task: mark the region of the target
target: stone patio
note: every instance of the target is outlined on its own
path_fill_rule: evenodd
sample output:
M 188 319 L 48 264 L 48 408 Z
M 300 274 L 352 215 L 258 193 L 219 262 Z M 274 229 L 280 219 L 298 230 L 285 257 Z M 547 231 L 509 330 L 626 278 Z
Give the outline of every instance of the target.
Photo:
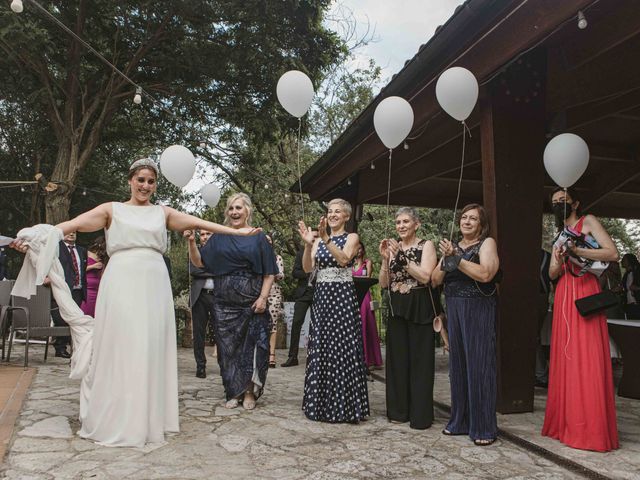
M 433 478 L 452 479 L 559 479 L 584 477 L 501 438 L 490 448 L 475 447 L 466 437 L 445 437 L 440 432 L 446 420 L 446 412 L 437 409 L 434 427 L 424 431 L 410 430 L 408 426 L 388 423 L 384 415 L 384 384 L 378 380 L 369 384 L 373 416 L 358 426 L 321 424 L 306 420 L 300 409 L 305 365 L 286 369 L 279 367 L 269 372 L 266 392 L 255 411 L 227 410 L 222 407 L 223 392 L 215 360 L 209 355 L 208 379 L 195 378 L 192 351 L 179 348 L 181 434 L 167 438 L 164 444 L 147 446 L 143 449 L 102 447 L 74 435 L 78 428 L 78 382 L 67 379 L 68 367 L 61 359 L 52 358 L 44 365 L 39 347 L 34 347 L 30 364 L 39 368 L 21 410 L 0 475 L 8 479 L 184 479 L 217 478 L 332 479 L 390 478 L 417 479 Z M 638 412 L 629 416 L 626 403 L 622 401 L 624 412 L 620 414 L 622 447 L 617 453 L 597 454 L 569 449 L 554 441 L 538 438 L 542 413 L 498 417 L 500 425 L 552 450 L 564 454 L 614 478 L 639 478 L 638 458 Z M 436 400 L 448 403 L 446 358 L 439 355 Z M 537 394 L 536 407 L 543 405 L 544 398 Z M 278 351 L 278 363 L 284 360 L 285 351 Z M 11 361 L 18 365 L 19 357 Z

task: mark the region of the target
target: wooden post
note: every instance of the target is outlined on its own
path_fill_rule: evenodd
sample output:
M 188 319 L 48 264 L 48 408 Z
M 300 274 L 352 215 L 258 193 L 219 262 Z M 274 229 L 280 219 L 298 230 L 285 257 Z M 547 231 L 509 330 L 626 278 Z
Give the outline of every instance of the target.
M 484 205 L 490 217 L 492 235 L 497 241 L 501 267 L 504 274 L 499 290 L 497 335 L 498 413 L 533 412 L 534 375 L 538 320 L 540 251 L 541 247 L 544 173 L 543 154 L 545 143 L 545 99 L 546 53 L 545 49 L 536 49 L 517 62 L 483 88 L 481 102 L 481 143 Z

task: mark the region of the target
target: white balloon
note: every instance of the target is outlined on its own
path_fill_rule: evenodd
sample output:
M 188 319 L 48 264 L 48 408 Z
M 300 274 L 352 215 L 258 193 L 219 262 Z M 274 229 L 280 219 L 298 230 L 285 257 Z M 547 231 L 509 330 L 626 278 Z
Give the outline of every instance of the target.
M 386 98 L 379 103 L 375 110 L 373 120 L 376 132 L 385 146 L 391 150 L 403 142 L 412 129 L 414 118 L 413 110 L 410 104 L 403 98 L 396 96 L 392 96 Z
M 570 133 L 565 133 L 556 136 L 546 146 L 543 157 L 545 169 L 554 182 L 561 187 L 567 188 L 573 185 L 583 174 L 587 168 L 590 154 L 589 149 L 585 141 L 577 135 Z
M 219 201 L 221 196 L 220 188 L 215 184 L 207 184 L 201 188 L 200 193 L 203 200 L 210 208 L 215 208 Z
M 306 74 L 297 70 L 291 70 L 282 75 L 278 81 L 276 91 L 278 100 L 286 111 L 295 117 L 299 118 L 306 114 L 311 105 L 315 93 L 312 82 Z
M 468 70 L 462 67 L 452 67 L 441 74 L 436 85 L 436 97 L 441 107 L 451 116 L 459 121 L 463 121 L 467 119 L 473 110 L 477 102 L 479 90 L 478 82 L 474 75 Z
M 194 175 L 196 163 L 195 158 L 191 151 L 185 147 L 180 145 L 172 145 L 164 150 L 160 159 L 160 165 L 161 171 L 165 178 L 177 187 L 181 188 L 187 185 Z

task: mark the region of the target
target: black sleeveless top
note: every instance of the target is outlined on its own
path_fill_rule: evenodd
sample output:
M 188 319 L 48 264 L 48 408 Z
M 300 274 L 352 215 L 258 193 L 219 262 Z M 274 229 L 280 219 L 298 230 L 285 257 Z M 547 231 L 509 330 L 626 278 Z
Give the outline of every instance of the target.
M 444 290 L 445 296 L 452 297 L 477 298 L 480 297 L 492 297 L 496 296 L 496 284 L 494 280 L 486 283 L 479 282 L 473 279 L 458 269 L 451 272 L 446 272 L 444 280 Z M 462 259 L 478 264 L 480 263 L 479 252 L 484 240 L 483 240 L 469 247 L 465 250 L 458 243 L 456 247 L 458 253 L 462 254 Z
M 390 280 L 390 298 L 393 316 L 397 319 L 403 319 L 406 321 L 417 324 L 427 324 L 433 322 L 434 313 L 431 302 L 429 287 L 419 282 L 409 274 L 398 260 L 398 255 L 390 260 L 389 282 Z M 427 240 L 421 240 L 416 246 L 409 248 L 403 251 L 408 262 L 420 265 L 422 257 L 423 248 Z M 436 294 L 431 293 L 432 297 Z

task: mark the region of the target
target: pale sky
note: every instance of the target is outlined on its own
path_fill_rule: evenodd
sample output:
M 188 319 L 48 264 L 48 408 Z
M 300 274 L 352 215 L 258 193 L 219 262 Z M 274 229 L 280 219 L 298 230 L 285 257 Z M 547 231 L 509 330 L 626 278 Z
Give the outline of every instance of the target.
M 368 31 L 373 34 L 373 40 L 367 45 L 356 50 L 356 56 L 353 67 L 366 66 L 370 58 L 383 69 L 379 89 L 390 81 L 391 77 L 403 67 L 405 61 L 412 58 L 417 52 L 421 44 L 425 43 L 432 37 L 436 28 L 450 18 L 456 7 L 465 0 L 336 0 L 327 16 L 327 26 L 344 35 L 345 23 L 331 19 L 348 18 L 355 19 L 356 25 L 355 37 L 362 37 Z M 197 172 L 185 189 L 190 192 L 195 192 L 214 178 L 212 168 L 204 162 L 198 162 Z M 190 211 L 195 205 L 187 207 Z
M 455 9 L 464 0 L 336 0 L 329 14 L 338 17 L 350 14 L 357 20 L 360 37 L 367 29 L 368 24 L 370 30 L 375 32 L 373 41 L 366 46 L 357 50 L 357 62 L 367 63 L 369 58 L 373 59 L 377 65 L 383 68 L 383 86 L 403 67 L 405 61 L 412 58 L 417 52 L 421 44 L 426 43 L 433 35 L 437 27 L 447 21 L 453 14 Z M 338 25 L 335 29 L 341 32 Z M 334 28 L 330 22 L 329 28 Z

